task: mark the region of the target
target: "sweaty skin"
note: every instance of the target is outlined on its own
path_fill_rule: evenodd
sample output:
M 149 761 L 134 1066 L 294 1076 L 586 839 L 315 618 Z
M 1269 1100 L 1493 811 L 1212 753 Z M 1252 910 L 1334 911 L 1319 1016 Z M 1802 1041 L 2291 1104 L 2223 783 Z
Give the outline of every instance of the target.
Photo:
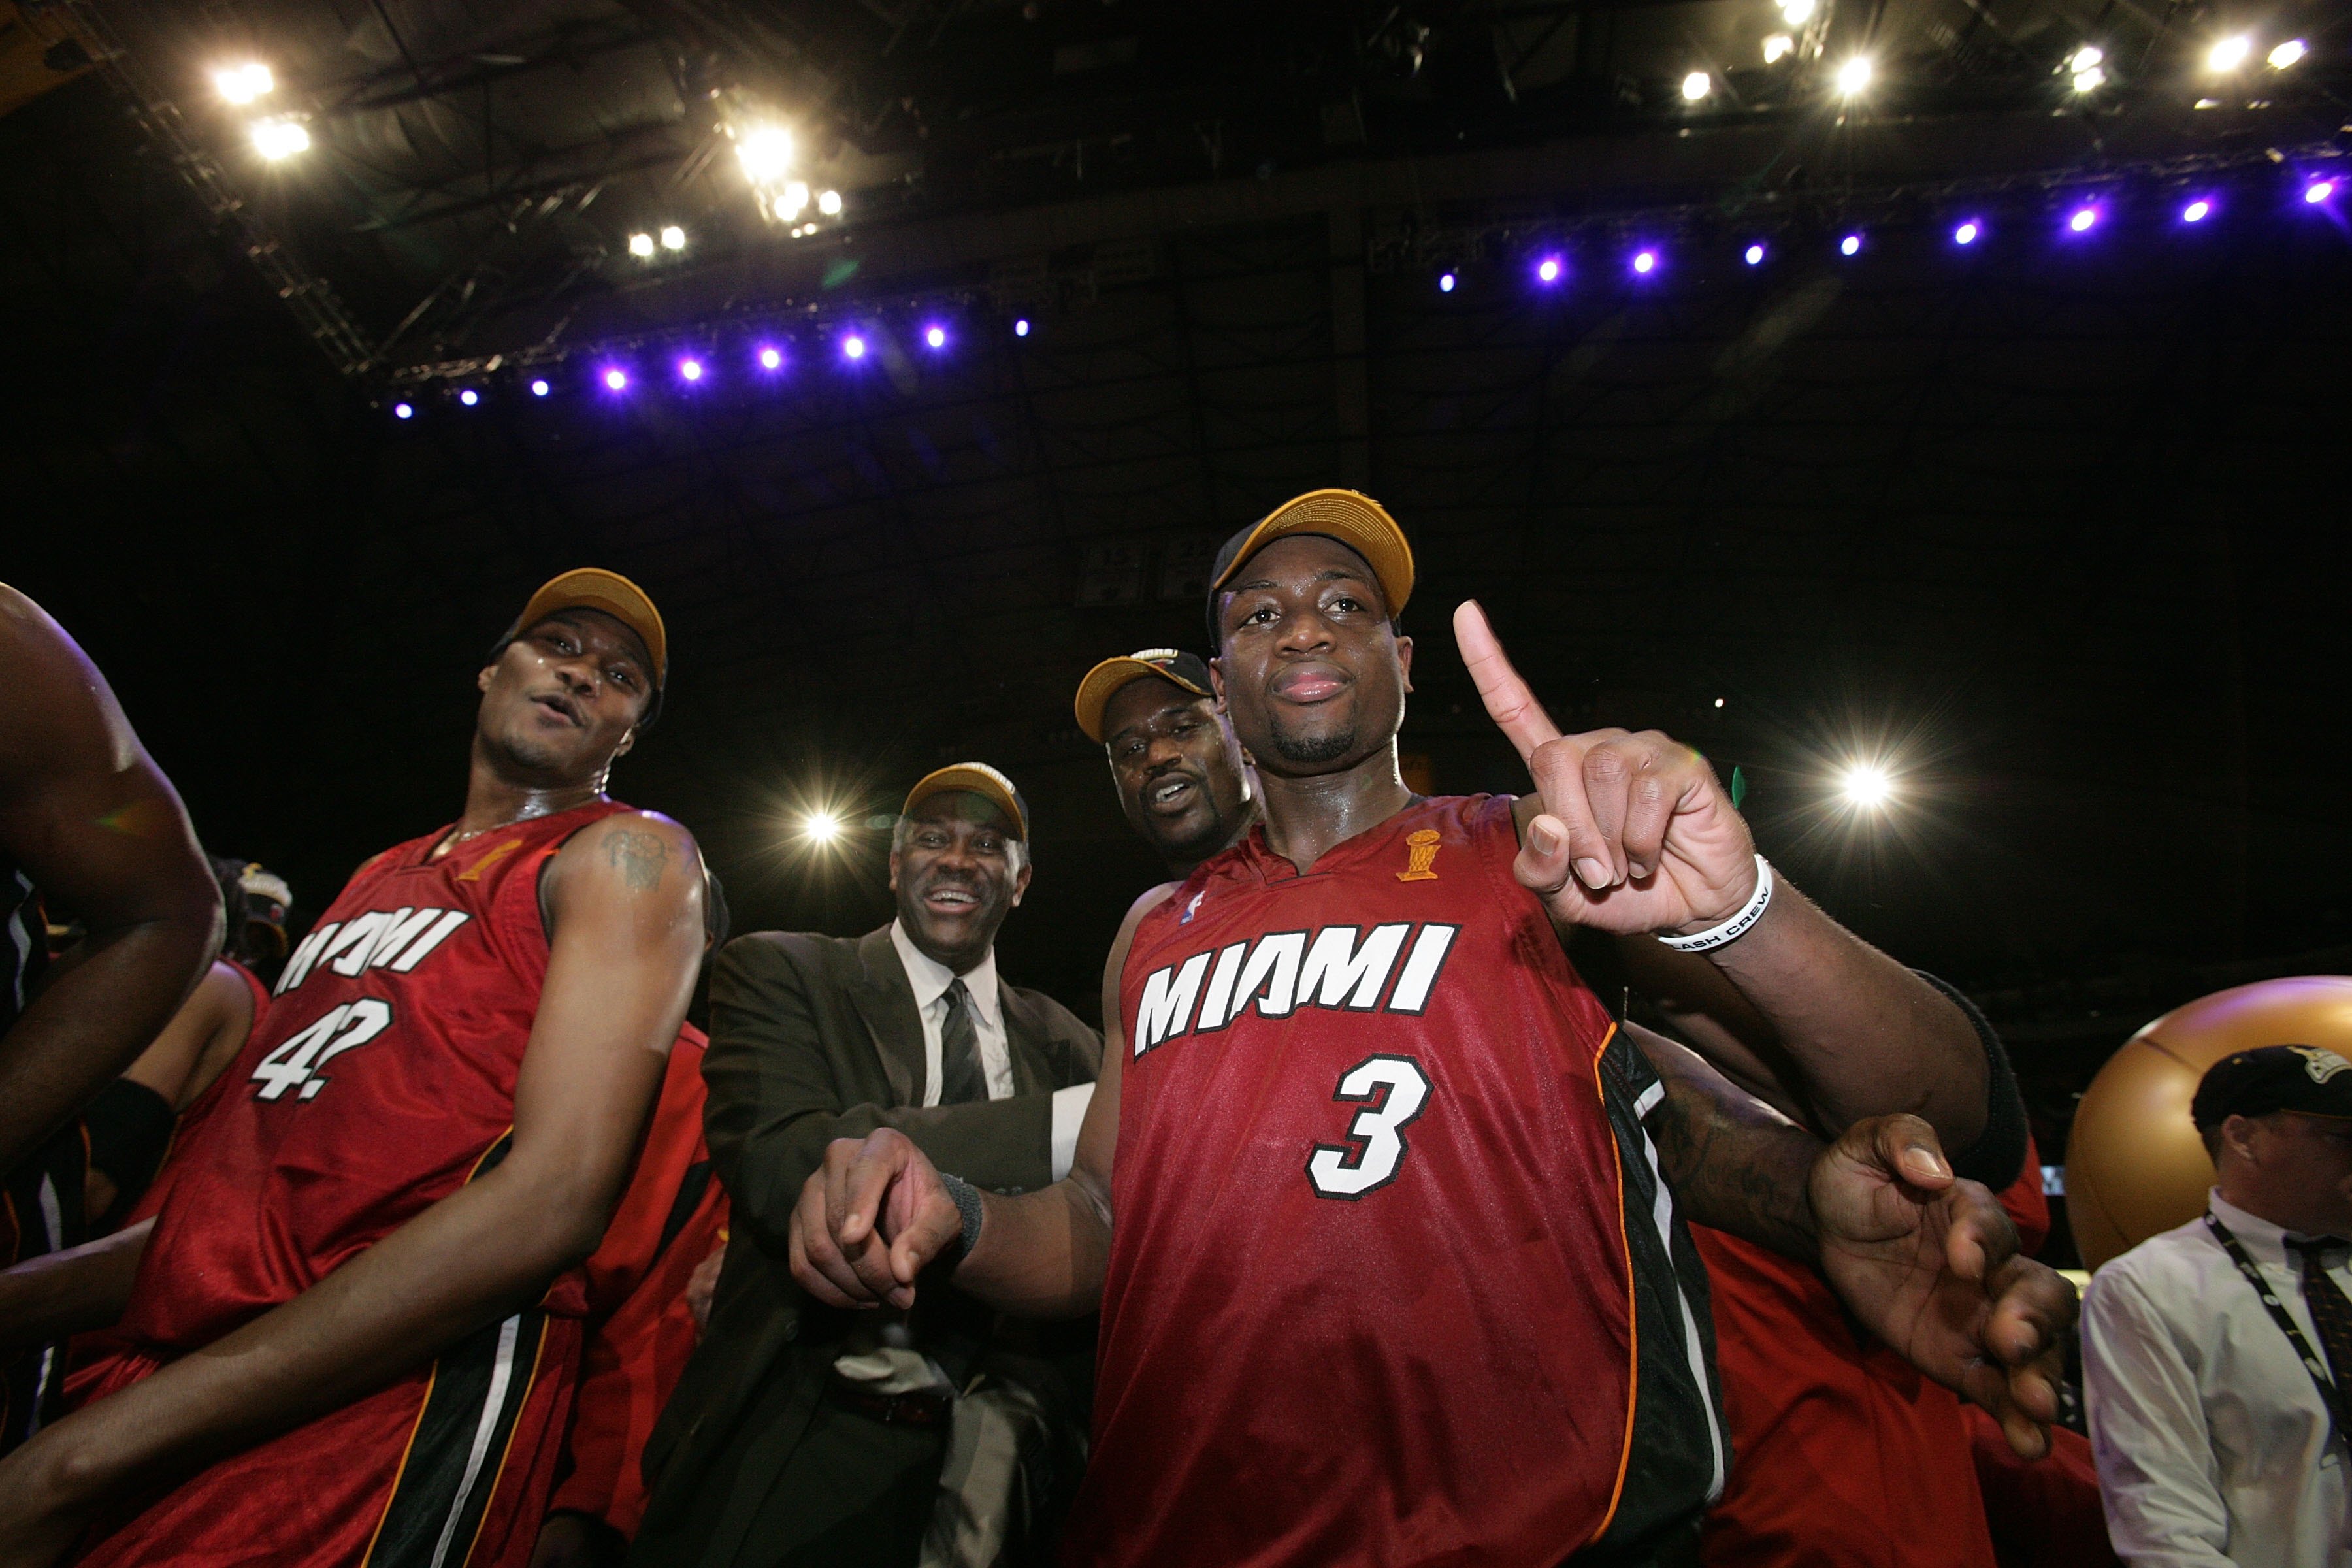
M 51 969 L 46 984 L 0 1040 L 0 1171 L 13 1168 L 156 1037 L 205 972 L 220 942 L 221 900 L 177 795 L 142 747 L 100 672 L 68 635 L 28 597 L 0 585 L 0 847 L 21 867 L 52 908 L 79 916 L 88 934 Z
M 703 879 L 694 838 L 668 818 L 635 812 L 607 816 L 582 830 L 551 860 L 540 890 L 551 952 L 540 1005 L 517 1083 L 511 1151 L 506 1159 L 296 1297 L 209 1345 L 46 1429 L 0 1464 L 0 1565 L 53 1563 L 111 1501 L 340 1406 L 428 1361 L 469 1332 L 538 1299 L 550 1279 L 593 1251 L 624 1186 L 691 991 L 703 946 Z M 650 696 L 646 652 L 633 632 L 598 612 L 577 610 L 531 626 L 483 670 L 466 812 L 440 850 L 478 832 L 598 799 L 613 758 L 627 749 Z M 145 1236 L 143 1226 L 58 1259 L 34 1289 L 16 1269 L 0 1277 L 0 1343 L 110 1322 L 123 1310 Z
M 2015 1231 L 1980 1184 L 1954 1181 L 1929 1124 L 1902 1114 L 1857 1121 L 1830 1148 L 1738 1092 L 1693 1056 L 1666 1049 L 1661 1068 L 1669 1089 L 1650 1122 L 1692 1218 L 1821 1264 L 1864 1321 L 1927 1373 L 1992 1407 L 2021 1454 L 2039 1454 L 2056 1408 L 2057 1338 L 2074 1315 L 2073 1289 L 2048 1269 L 2015 1257 Z M 1307 872 L 1334 846 L 1381 823 L 1411 803 L 1394 756 L 1412 658 L 1363 559 L 1331 539 L 1293 535 L 1249 559 L 1220 602 L 1223 649 L 1211 670 L 1237 736 L 1260 765 L 1268 846 Z M 1522 818 L 1518 879 L 1543 898 L 1556 922 L 1644 931 L 1705 929 L 1738 910 L 1753 889 L 1755 869 L 1745 826 L 1695 763 L 1555 733 L 1493 647 L 1465 641 L 1492 715 L 1527 756 L 1538 790 Z M 861 1142 L 838 1140 L 805 1188 L 789 1237 L 794 1277 L 820 1300 L 843 1307 L 911 1304 L 919 1270 L 961 1233 L 961 1220 L 929 1161 L 905 1138 L 887 1129 Z M 1099 1299 L 1112 1222 L 1110 1196 L 1123 1050 L 1113 1044 L 1086 1121 L 1072 1176 L 1040 1194 L 983 1199 L 983 1228 L 954 1277 L 966 1291 L 1006 1310 L 1042 1316 L 1086 1311 Z M 1592 861 L 1572 889 L 1570 866 Z M 1588 778 L 1585 757 L 1604 759 Z
M 1129 825 L 1166 861 L 1171 879 L 1181 882 L 1196 866 L 1234 843 L 1256 818 L 1255 791 L 1238 742 L 1214 700 L 1155 678 L 1139 678 L 1117 690 L 1104 708 L 1105 749 Z

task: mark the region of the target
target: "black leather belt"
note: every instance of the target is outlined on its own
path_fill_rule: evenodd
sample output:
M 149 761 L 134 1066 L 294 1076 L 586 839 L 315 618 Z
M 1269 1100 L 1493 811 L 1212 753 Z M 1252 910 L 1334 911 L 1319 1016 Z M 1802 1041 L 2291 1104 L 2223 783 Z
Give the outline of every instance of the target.
M 927 1428 L 944 1425 L 951 1411 L 952 1400 L 944 1394 L 928 1390 L 892 1394 L 878 1394 L 836 1374 L 827 1379 L 826 1398 L 837 1406 L 886 1424 Z

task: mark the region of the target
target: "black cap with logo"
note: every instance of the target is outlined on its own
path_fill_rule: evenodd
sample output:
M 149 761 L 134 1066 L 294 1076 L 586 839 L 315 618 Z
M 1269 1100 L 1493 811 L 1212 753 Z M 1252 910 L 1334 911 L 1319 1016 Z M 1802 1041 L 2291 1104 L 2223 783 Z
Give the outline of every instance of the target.
M 2283 1110 L 2329 1117 L 2352 1118 L 2352 1062 L 2333 1050 L 2300 1045 L 2278 1045 L 2235 1053 L 2217 1062 L 2205 1072 L 2192 1102 L 2192 1121 L 2201 1133 L 2218 1126 L 2231 1115 L 2261 1116 Z

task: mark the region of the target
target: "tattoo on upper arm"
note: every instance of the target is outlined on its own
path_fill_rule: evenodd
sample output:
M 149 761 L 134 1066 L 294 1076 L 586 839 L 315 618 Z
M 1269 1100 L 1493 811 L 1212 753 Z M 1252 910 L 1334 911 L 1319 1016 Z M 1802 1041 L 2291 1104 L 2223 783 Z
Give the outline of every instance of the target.
M 629 889 L 635 892 L 649 891 L 660 884 L 668 857 L 667 847 L 657 835 L 645 830 L 625 828 L 614 831 L 606 841 L 607 862 L 621 872 Z

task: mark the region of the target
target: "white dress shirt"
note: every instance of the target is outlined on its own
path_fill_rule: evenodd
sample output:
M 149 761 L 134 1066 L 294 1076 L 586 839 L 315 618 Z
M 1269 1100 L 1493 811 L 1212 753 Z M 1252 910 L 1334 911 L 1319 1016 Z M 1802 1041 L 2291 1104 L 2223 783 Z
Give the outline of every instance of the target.
M 940 1104 L 942 1084 L 942 1031 L 950 1004 L 947 993 L 956 973 L 918 948 L 895 918 L 890 935 L 914 994 L 925 1037 L 925 1078 L 921 1105 L 930 1107 Z M 971 997 L 978 1047 L 988 1096 L 992 1100 L 1010 1098 L 1015 1091 L 992 946 L 979 963 L 961 976 Z M 1051 1167 L 1054 1181 L 1066 1176 L 1074 1160 L 1077 1137 L 1094 1087 L 1086 1083 L 1055 1091 L 1051 1110 Z
M 2329 1413 L 2287 1338 L 2201 1218 L 2149 1239 L 2096 1271 L 2084 1297 L 2081 1331 L 2087 1413 L 2111 1541 L 2132 1568 L 2352 1568 L 2352 1493 L 2341 1445 L 2331 1441 Z M 2282 1228 L 2226 1203 L 2216 1191 L 2210 1211 L 2235 1235 L 2314 1349 L 2326 1355 L 2305 1303 L 2300 1258 L 2286 1253 Z M 2352 1267 L 2339 1251 L 2326 1264 L 2327 1277 L 2352 1294 Z

